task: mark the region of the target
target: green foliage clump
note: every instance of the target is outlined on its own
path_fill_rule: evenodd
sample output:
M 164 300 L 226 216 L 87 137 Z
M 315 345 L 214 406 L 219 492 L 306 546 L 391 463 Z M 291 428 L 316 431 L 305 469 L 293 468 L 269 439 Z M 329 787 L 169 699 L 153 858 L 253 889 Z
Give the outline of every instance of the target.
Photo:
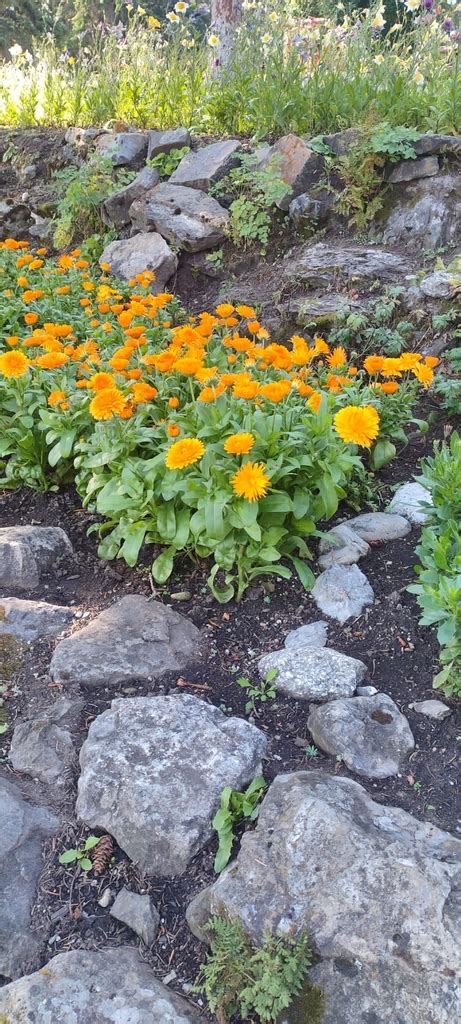
M 219 845 L 214 864 L 214 869 L 218 874 L 222 871 L 229 861 L 235 837 L 234 832 L 235 826 L 245 820 L 255 821 L 258 816 L 260 803 L 267 788 L 267 784 L 262 776 L 257 776 L 250 784 L 244 792 L 240 792 L 230 787 L 225 787 L 221 793 L 220 806 L 212 821 L 213 828 L 217 831 L 219 839 Z
M 55 177 L 63 192 L 58 203 L 53 240 L 54 244 L 58 249 L 67 247 L 77 237 L 86 238 L 102 230 L 103 224 L 100 211 L 102 203 L 114 192 L 128 184 L 135 177 L 135 172 L 122 170 L 115 172 L 110 157 L 95 157 L 78 167 L 73 165 L 56 172 Z
M 66 849 L 59 857 L 59 863 L 64 866 L 71 864 L 76 864 L 84 871 L 88 871 L 92 869 L 93 863 L 91 859 L 87 855 L 90 851 L 96 847 L 100 840 L 100 837 L 91 835 L 86 840 L 82 847 Z
M 416 567 L 418 582 L 408 587 L 409 591 L 415 594 L 422 612 L 420 624 L 437 627 L 437 638 L 442 649 L 440 653 L 441 670 L 433 680 L 434 687 L 442 689 L 448 696 L 461 695 L 461 437 L 455 431 L 447 443 L 435 443 L 433 456 L 424 461 L 419 482 L 430 491 L 433 503 L 428 524 L 422 532 L 420 543 L 416 549 L 420 564 Z
M 405 293 L 404 287 L 393 287 L 387 289 L 384 296 L 367 304 L 366 308 L 357 311 L 345 306 L 338 317 L 337 325 L 330 334 L 330 343 L 349 346 L 362 355 L 375 350 L 387 356 L 397 356 L 407 349 L 415 334 L 415 325 L 409 320 L 400 319 L 401 296 Z
M 241 154 L 239 165 L 215 186 L 213 190 L 215 195 L 221 196 L 229 193 L 235 197 L 230 206 L 230 224 L 229 233 L 235 245 L 245 247 L 252 243 L 262 246 L 263 251 L 267 245 L 272 225 L 272 218 L 277 202 L 286 194 L 287 186 L 280 176 L 277 159 L 264 168 L 259 168 L 255 154 Z
M 247 714 L 256 712 L 256 704 L 268 702 L 266 701 L 276 699 L 276 690 L 274 683 L 278 673 L 276 668 L 268 671 L 264 679 L 258 684 L 254 684 L 246 677 L 240 677 L 236 683 L 246 691 L 247 699 L 245 706 L 245 711 Z M 305 587 L 313 585 L 315 578 L 312 573 L 310 578 L 305 580 Z M 307 574 L 310 574 L 310 570 L 306 567 Z
M 176 148 L 169 151 L 160 153 L 156 156 L 148 161 L 148 165 L 157 168 L 159 175 L 161 179 L 168 178 L 172 175 L 185 155 L 189 152 L 189 146 L 180 148 Z
M 274 1024 L 281 1013 L 289 1007 L 294 999 L 301 991 L 312 962 L 308 939 L 304 936 L 297 940 L 289 937 L 278 937 L 267 934 L 261 946 L 254 948 L 239 922 L 213 916 L 206 926 L 211 948 L 207 961 L 202 967 L 196 990 L 205 994 L 211 1011 L 216 1014 L 222 1024 L 227 1024 L 233 1015 L 262 1024 Z

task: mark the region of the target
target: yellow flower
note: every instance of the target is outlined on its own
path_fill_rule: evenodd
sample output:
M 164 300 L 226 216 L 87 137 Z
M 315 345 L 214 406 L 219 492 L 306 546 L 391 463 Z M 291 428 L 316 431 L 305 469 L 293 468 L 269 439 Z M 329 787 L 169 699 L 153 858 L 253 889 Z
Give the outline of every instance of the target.
M 418 69 L 413 76 L 413 80 L 416 85 L 421 86 L 423 85 L 425 80 L 423 75 L 422 74 Z
M 98 372 L 91 377 L 87 385 L 93 390 L 96 391 L 106 390 L 115 386 L 115 379 L 113 375 L 107 372 Z
M 411 371 L 416 378 L 424 387 L 428 388 L 432 383 L 434 377 L 434 373 L 432 369 L 428 365 L 418 364 Z
M 347 355 L 345 349 L 341 346 L 337 346 L 333 351 L 327 358 L 327 362 L 330 368 L 335 368 L 337 369 L 343 366 L 347 363 Z
M 307 403 L 306 403 L 309 408 L 315 413 L 317 413 L 323 397 L 320 392 L 314 392 L 308 399 Z
M 344 442 L 357 444 L 359 446 L 369 448 L 378 435 L 380 421 L 378 411 L 372 406 L 347 406 L 338 411 L 334 418 L 334 428 Z
M 220 41 L 218 36 L 214 34 L 211 34 L 208 39 L 208 43 L 211 47 L 215 48 L 219 45 Z
M 183 469 L 193 464 L 201 459 L 205 452 L 205 447 L 202 441 L 196 438 L 184 438 L 171 446 L 166 453 L 165 458 L 165 465 L 170 469 Z
M 99 420 L 108 420 L 117 415 L 121 415 L 124 412 L 126 404 L 125 399 L 121 391 L 117 387 L 112 387 L 97 392 L 95 396 L 90 403 L 89 411 L 93 418 Z
M 7 378 L 19 378 L 27 373 L 29 366 L 29 362 L 25 355 L 18 351 L 10 351 L 0 355 L 0 374 Z
M 371 355 L 366 358 L 363 364 L 364 368 L 368 374 L 373 375 L 380 372 L 384 364 L 384 357 L 380 356 Z
M 382 30 L 385 25 L 385 20 L 380 9 L 376 14 L 371 20 L 371 27 L 378 30 Z
M 178 16 L 175 12 L 168 12 L 166 15 L 167 20 L 168 20 L 172 23 L 176 23 L 180 20 Z
M 178 0 L 180 1 L 175 4 L 175 11 L 179 14 L 185 13 L 190 5 L 187 3 L 183 1 L 185 0 Z
M 65 400 L 66 396 L 64 391 L 60 390 L 52 391 L 48 397 L 48 405 L 53 406 L 59 404 Z
M 255 444 L 255 437 L 250 433 L 242 432 L 229 436 L 224 443 L 224 447 L 225 451 L 231 454 L 247 454 Z
M 381 54 L 379 54 L 374 57 L 373 62 L 378 66 L 384 63 L 384 56 Z
M 236 495 L 249 501 L 256 501 L 265 496 L 270 485 L 270 479 L 265 471 L 265 467 L 263 463 L 246 462 L 239 469 L 231 479 L 231 484 Z
M 150 28 L 154 30 L 160 27 L 161 25 L 160 21 L 156 18 L 152 16 L 148 16 L 147 22 L 149 27 Z

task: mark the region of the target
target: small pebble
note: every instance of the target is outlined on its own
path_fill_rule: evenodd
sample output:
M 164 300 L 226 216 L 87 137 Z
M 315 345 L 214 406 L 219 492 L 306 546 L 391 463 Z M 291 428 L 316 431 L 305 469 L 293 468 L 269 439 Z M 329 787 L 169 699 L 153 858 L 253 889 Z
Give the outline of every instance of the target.
M 358 696 L 372 696 L 376 695 L 379 691 L 372 685 L 366 685 L 362 686 L 358 686 L 356 691 Z
M 177 974 L 175 970 L 171 970 L 162 980 L 164 985 L 168 985 L 172 982 L 177 979 Z
M 104 909 L 108 907 L 112 901 L 113 897 L 112 891 L 109 887 L 104 890 L 102 895 L 98 901 L 98 905 Z

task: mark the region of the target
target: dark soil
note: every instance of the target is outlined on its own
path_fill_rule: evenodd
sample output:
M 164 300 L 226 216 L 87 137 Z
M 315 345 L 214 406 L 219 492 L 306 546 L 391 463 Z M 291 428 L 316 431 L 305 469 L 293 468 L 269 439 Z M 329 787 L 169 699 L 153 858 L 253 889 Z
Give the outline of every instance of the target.
M 240 604 L 219 605 L 206 588 L 206 568 L 184 560 L 167 588 L 152 588 L 147 563 L 134 571 L 120 562 L 103 563 L 97 557 L 96 535 L 86 536 L 94 517 L 82 509 L 74 491 L 41 495 L 25 489 L 1 494 L 0 526 L 34 523 L 63 526 L 75 547 L 74 565 L 46 578 L 38 596 L 59 603 L 76 605 L 81 615 L 75 627 L 128 592 L 152 594 L 192 619 L 203 631 L 206 649 L 201 662 L 191 667 L 185 680 L 165 676 L 161 683 L 82 692 L 86 702 L 77 738 L 79 747 L 93 718 L 104 710 L 114 696 L 170 692 L 177 687 L 222 707 L 229 714 L 245 715 L 245 693 L 235 682 L 240 675 L 257 680 L 257 658 L 264 652 L 281 647 L 288 630 L 321 617 L 311 598 L 296 580 L 274 582 L 249 589 Z M 419 628 L 416 600 L 404 589 L 414 578 L 416 530 L 406 539 L 374 547 L 362 565 L 375 591 L 376 601 L 363 615 L 343 626 L 330 622 L 328 645 L 367 662 L 370 682 L 393 698 L 409 720 L 417 745 L 400 776 L 384 781 L 359 780 L 377 801 L 402 807 L 421 820 L 427 820 L 444 829 L 455 831 L 458 804 L 456 762 L 460 728 L 456 726 L 456 702 L 445 701 L 452 707 L 451 717 L 439 724 L 411 711 L 410 702 L 433 697 L 432 678 L 437 669 L 438 645 L 433 630 Z M 63 821 L 61 832 L 48 844 L 34 915 L 34 925 L 43 933 L 43 963 L 54 953 L 75 948 L 134 943 L 133 933 L 115 921 L 97 902 L 108 886 L 114 895 L 123 885 L 151 894 L 162 918 L 161 931 L 153 947 L 139 950 L 161 978 L 176 971 L 172 984 L 180 990 L 194 980 L 204 951 L 185 924 L 184 912 L 192 896 L 213 880 L 214 841 L 194 860 L 183 878 L 144 878 L 117 847 L 110 868 L 98 878 L 58 864 L 58 855 L 66 848 L 80 844 L 89 833 L 74 817 L 76 769 L 58 805 Z M 281 772 L 322 768 L 336 774 L 350 774 L 341 762 L 308 748 L 312 741 L 306 727 L 308 708 L 303 703 L 282 697 L 259 708 L 253 720 L 269 737 L 269 755 L 263 771 L 268 782 Z M 5 703 L 10 729 L 3 739 L 5 773 L 17 778 L 6 760 L 14 720 L 33 716 L 60 696 L 61 688 L 51 682 L 47 673 L 53 644 L 42 640 L 27 652 L 23 667 L 11 684 Z M 431 448 L 433 435 L 417 436 L 381 476 L 380 497 L 385 500 L 394 484 L 412 478 L 422 455 Z M 24 792 L 50 801 L 54 795 L 23 777 Z

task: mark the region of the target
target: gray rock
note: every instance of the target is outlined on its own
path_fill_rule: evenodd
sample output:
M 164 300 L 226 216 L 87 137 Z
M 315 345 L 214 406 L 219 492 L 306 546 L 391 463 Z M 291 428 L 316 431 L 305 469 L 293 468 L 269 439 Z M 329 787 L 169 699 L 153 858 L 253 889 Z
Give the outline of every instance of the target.
M 82 773 L 79 782 L 77 813 L 89 826 L 103 829 L 115 837 L 120 847 L 146 873 L 163 876 L 182 874 L 193 857 L 212 837 L 211 819 L 218 806 L 222 789 L 227 785 L 240 789 L 259 773 L 267 742 L 263 734 L 243 719 L 226 717 L 219 709 L 191 696 L 176 696 L 118 699 L 92 723 L 80 755 Z
M 281 138 L 269 148 L 265 156 L 260 159 L 259 166 L 264 169 L 273 168 L 274 173 L 288 186 L 286 193 L 276 204 L 280 209 L 287 211 L 293 199 L 312 188 L 313 185 L 318 183 L 324 169 L 324 158 L 319 154 L 314 152 L 304 140 L 294 134 L 289 134 Z
M 156 294 L 162 291 L 167 282 L 177 270 L 178 261 L 176 257 L 160 234 L 153 232 L 138 234 L 130 238 L 111 242 L 104 251 L 99 262 L 109 264 L 112 274 L 121 278 L 127 280 L 146 270 L 153 271 L 156 276 L 151 286 L 151 291 Z
M 364 307 L 364 303 L 350 300 L 346 295 L 338 293 L 327 293 L 320 295 L 309 295 L 303 294 L 289 299 L 284 308 L 290 316 L 295 316 L 296 322 L 304 327 L 312 323 L 317 323 L 323 325 L 336 322 L 338 318 L 344 314 L 346 310 L 352 312 L 360 312 Z
M 433 504 L 430 492 L 417 482 L 408 482 L 400 487 L 395 493 L 388 507 L 389 512 L 397 513 L 403 516 L 415 525 L 423 525 L 428 521 L 429 513 L 423 506 Z
M 325 647 L 327 642 L 328 625 L 324 620 L 319 620 L 315 622 L 303 625 L 296 629 L 289 632 L 285 640 L 285 648 L 292 648 L 307 645 L 317 648 L 321 648 Z
M 350 150 L 358 145 L 363 137 L 363 133 L 357 129 L 352 128 L 329 135 L 323 136 L 323 141 L 332 151 L 337 156 L 343 156 L 348 154 Z
M 395 165 L 387 176 L 387 180 L 390 184 L 394 184 L 411 181 L 416 179 L 434 176 L 439 173 L 439 162 L 437 156 L 432 156 L 428 155 L 420 158 L 405 160 Z
M 278 690 L 297 699 L 320 701 L 331 701 L 340 696 L 350 697 L 355 691 L 357 685 L 365 676 L 367 669 L 363 662 L 330 649 L 315 647 L 305 644 L 301 646 L 291 647 L 269 653 L 260 658 L 258 665 L 260 675 L 264 678 L 267 672 L 273 669 L 277 670 L 275 685 Z
M 444 152 L 455 155 L 461 155 L 460 141 L 459 136 L 454 136 L 441 134 L 429 133 L 421 135 L 417 140 L 411 142 L 412 147 L 418 156 L 435 154 Z
M 393 700 L 384 693 L 374 696 L 359 696 L 348 699 L 336 700 L 312 711 L 307 723 L 315 744 L 324 751 L 340 758 L 352 772 L 371 778 L 387 778 L 398 773 L 402 761 L 414 747 L 414 738 L 406 718 L 400 712 Z
M 85 128 L 74 126 L 72 126 L 67 129 L 64 137 L 67 144 L 78 147 L 86 146 L 99 136 L 103 134 L 107 134 L 108 130 L 101 127 L 99 128 Z
M 35 973 L 22 978 L 0 990 L 0 1009 L 6 1024 L 27 1020 L 27 1024 L 200 1024 L 202 1017 L 190 1003 L 167 988 L 157 979 L 149 966 L 141 960 L 136 950 L 129 946 L 115 949 L 99 950 L 75 950 L 60 954 L 49 961 L 47 965 Z
M 180 127 L 172 130 L 149 130 L 147 134 L 148 136 L 148 148 L 147 157 L 149 160 L 162 153 L 167 153 L 174 149 L 179 149 L 191 146 L 191 138 L 190 133 L 186 128 Z
M 421 279 L 419 283 L 419 290 L 424 297 L 436 299 L 451 299 L 457 294 L 457 287 L 454 281 L 453 276 L 449 271 L 437 271 Z
M 129 185 L 108 197 L 103 204 L 102 210 L 105 223 L 119 227 L 123 227 L 130 222 L 129 210 L 133 202 L 139 199 L 159 182 L 159 174 L 156 168 L 150 167 L 144 167 Z
M 355 563 L 361 558 L 367 555 L 370 549 L 368 543 L 345 522 L 332 528 L 326 537 L 321 539 L 319 549 L 321 553 L 318 562 L 322 569 L 327 569 L 334 565 L 350 565 Z
M 431 699 L 413 703 L 408 706 L 418 713 L 437 721 L 442 721 L 451 715 L 451 709 L 441 701 Z
M 367 578 L 355 564 L 348 566 L 333 566 L 323 572 L 317 579 L 311 592 L 313 598 L 320 611 L 343 624 L 349 618 L 359 616 L 365 607 L 372 604 L 374 600 L 374 594 L 371 586 Z
M 9 758 L 16 771 L 23 772 L 46 784 L 65 787 L 67 781 L 65 772 L 76 762 L 76 753 L 72 733 L 72 729 L 83 706 L 83 701 L 73 701 L 63 698 L 58 700 L 38 718 L 27 720 L 16 725 L 10 747 Z
M 385 243 L 414 247 L 417 252 L 449 245 L 457 244 L 461 227 L 461 175 L 453 175 L 445 174 L 436 178 L 422 179 L 414 183 L 410 183 L 398 193 L 398 197 L 383 225 L 383 238 Z
M 283 276 L 286 282 L 296 283 L 297 286 L 306 285 L 312 289 L 319 287 L 324 288 L 336 285 L 338 281 L 354 282 L 379 280 L 385 282 L 399 280 L 409 272 L 409 265 L 400 257 L 378 248 L 354 246 L 320 242 L 314 245 L 307 244 L 299 248 L 287 261 Z
M 74 612 L 71 608 L 49 604 L 45 602 L 24 600 L 16 598 L 0 598 L 0 635 L 7 633 L 17 636 L 26 641 L 31 642 L 43 636 L 56 636 L 73 621 Z
M 159 602 L 151 601 L 141 595 L 129 595 L 103 611 L 90 624 L 59 643 L 55 648 L 50 667 L 50 675 L 55 682 L 78 683 L 84 686 L 107 686 L 136 681 L 150 681 L 170 672 L 182 672 L 196 654 L 200 633 L 193 623 L 177 612 Z
M 40 947 L 40 941 L 30 928 L 30 917 L 37 879 L 42 867 L 41 850 L 42 841 L 55 833 L 59 824 L 58 820 L 46 807 L 25 802 L 18 787 L 13 783 L 0 778 L 0 974 L 6 978 L 15 977 L 28 967 Z M 0 993 L 0 1011 L 2 1007 L 1 999 L 4 988 Z
M 297 228 L 312 222 L 318 224 L 323 224 L 328 218 L 330 211 L 330 204 L 303 193 L 290 202 L 288 211 L 290 218 Z
M 143 231 L 155 229 L 165 238 L 175 245 L 190 252 L 195 252 L 212 248 L 220 244 L 225 239 L 225 230 L 229 221 L 229 214 L 215 199 L 198 189 L 163 182 L 142 198 L 138 199 L 131 205 L 129 213 L 134 229 Z
M 0 587 L 20 589 L 34 589 L 38 586 L 41 576 L 52 571 L 63 558 L 72 554 L 72 548 L 69 540 L 63 529 L 52 527 L 32 526 L 0 527 Z
M 160 922 L 160 916 L 150 897 L 146 895 L 137 894 L 124 887 L 117 895 L 110 912 L 111 916 L 125 924 L 139 936 L 146 945 L 152 945 L 157 935 Z
M 211 185 L 227 175 L 231 169 L 238 164 L 237 152 L 241 149 L 240 141 L 233 139 L 216 142 L 185 155 L 168 181 L 172 184 L 183 185 L 208 191 Z
M 357 686 L 357 696 L 366 696 L 368 697 L 376 695 L 378 692 L 377 688 L 372 685 Z
M 348 520 L 348 526 L 369 544 L 391 541 L 405 537 L 411 530 L 411 526 L 407 519 L 401 515 L 379 512 L 372 512 L 363 514 Z
M 456 974 L 459 961 L 460 926 L 455 907 L 456 885 L 461 859 L 461 843 L 451 836 L 397 808 L 375 803 L 359 783 L 318 770 L 277 776 L 263 802 L 256 829 L 245 833 L 237 859 L 189 909 L 187 916 L 194 933 L 204 938 L 202 921 L 214 913 L 239 919 L 254 942 L 261 942 L 266 931 L 298 935 L 306 930 L 322 963 L 312 971 L 309 979 L 323 984 L 327 1024 L 429 1024 L 452 1024 L 456 1018 Z
M 144 163 L 147 155 L 148 139 L 146 133 L 134 131 L 135 132 L 106 133 L 97 137 L 94 142 L 94 148 L 101 155 L 109 158 L 115 167 L 126 167 L 134 169 L 140 168 Z

